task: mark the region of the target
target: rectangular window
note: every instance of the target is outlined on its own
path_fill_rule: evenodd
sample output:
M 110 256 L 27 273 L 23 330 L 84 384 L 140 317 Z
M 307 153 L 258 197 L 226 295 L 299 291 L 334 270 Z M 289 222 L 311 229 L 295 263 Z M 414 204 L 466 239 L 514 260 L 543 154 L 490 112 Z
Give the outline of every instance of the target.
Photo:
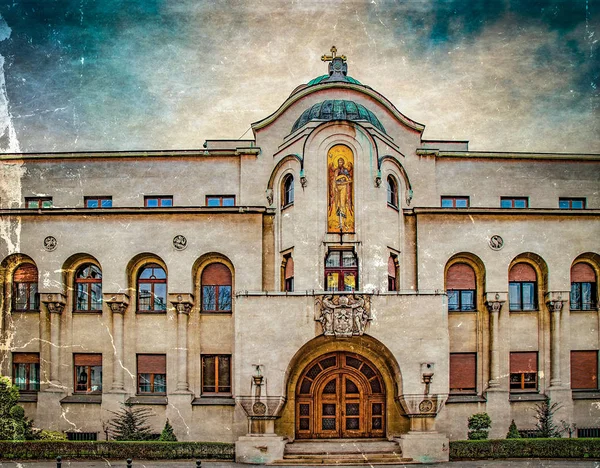
M 173 196 L 144 196 L 145 207 L 173 207 Z
M 102 354 L 73 354 L 74 364 L 74 371 L 75 393 L 102 393 Z
M 202 393 L 218 393 L 231 394 L 231 355 L 202 355 Z
M 476 393 L 476 353 L 450 353 L 450 393 Z
M 594 310 L 596 306 L 596 283 L 590 282 L 571 282 L 570 305 L 570 310 Z
M 509 310 L 514 311 L 518 311 L 537 310 L 536 283 L 534 282 L 509 282 Z
M 537 390 L 538 352 L 510 352 L 510 387 L 511 391 L 533 391 Z
M 21 392 L 37 392 L 40 388 L 40 364 L 39 353 L 13 353 L 13 382 Z
M 593 350 L 591 351 L 571 351 L 571 388 L 578 390 L 593 390 L 598 389 L 598 351 Z
M 559 209 L 584 209 L 586 205 L 586 198 L 559 198 Z
M 283 256 L 282 268 L 283 278 L 283 287 L 285 292 L 292 292 L 294 289 L 294 263 L 291 252 Z
M 162 354 L 141 354 L 137 356 L 138 393 L 143 394 L 147 393 L 162 394 L 166 394 L 166 355 Z
M 215 195 L 211 196 L 206 196 L 206 206 L 211 207 L 216 207 L 220 206 L 227 207 L 235 206 L 235 196 L 231 195 Z
M 447 290 L 448 298 L 448 311 L 475 311 L 475 290 Z
M 29 209 L 45 209 L 53 207 L 52 197 L 26 197 L 25 200 L 26 207 Z
M 465 208 L 469 207 L 469 197 L 463 196 L 441 196 L 441 207 L 448 208 Z
M 529 206 L 528 197 L 501 197 L 501 208 L 528 208 Z
M 112 208 L 112 197 L 107 196 L 99 197 L 93 196 L 88 197 L 84 197 L 85 208 Z

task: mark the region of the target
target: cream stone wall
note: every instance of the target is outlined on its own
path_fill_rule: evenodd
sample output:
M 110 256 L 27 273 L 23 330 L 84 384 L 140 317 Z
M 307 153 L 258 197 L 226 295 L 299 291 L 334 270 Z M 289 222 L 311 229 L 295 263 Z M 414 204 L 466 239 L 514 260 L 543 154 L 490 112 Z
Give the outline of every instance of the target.
M 538 351 L 538 387 L 533 399 L 549 395 L 564 406 L 560 417 L 586 427 L 600 426 L 597 388 L 574 399 L 570 387 L 570 350 L 599 350 L 598 311 L 569 311 L 570 269 L 576 258 L 587 253 L 597 272 L 599 259 L 600 157 L 592 155 L 540 155 L 467 152 L 467 142 L 422 141 L 422 126 L 401 115 L 385 98 L 369 88 L 344 83 L 297 90 L 270 118 L 253 124 L 254 141 L 208 141 L 205 149 L 194 151 L 0 156 L 1 173 L 15 174 L 13 185 L 1 188 L 0 276 L 3 281 L 0 362 L 2 373 L 12 375 L 12 352 L 38 352 L 43 383 L 36 402 L 22 402 L 28 415 L 47 428 L 103 433 L 102 423 L 137 391 L 137 353 L 167 354 L 167 401 L 140 400 L 153 411 L 152 428 L 158 432 L 168 417 L 180 440 L 234 441 L 248 432 L 248 419 L 234 398 L 250 396 L 258 365 L 264 378 L 263 395 L 288 398 L 274 429 L 280 435 L 295 438 L 295 384 L 304 366 L 324 352 L 345 351 L 360 354 L 378 366 L 386 387 L 386 437 L 408 433 L 409 419 L 395 397 L 424 394 L 422 364 L 435 366 L 429 393 L 445 396 L 449 393 L 449 353 L 474 352 L 477 357 L 477 395 L 452 396 L 437 418 L 437 429 L 453 439 L 466 437 L 466 420 L 473 413 L 486 411 L 493 417 L 492 436 L 503 438 L 513 417 L 521 429 L 533 427 L 531 415 L 536 401 L 518 401 L 509 388 L 509 352 Z M 324 262 L 329 249 L 352 249 L 358 258 L 359 293 L 370 299 L 372 319 L 361 336 L 339 339 L 323 335 L 316 300 L 325 294 Z M 350 148 L 354 156 L 355 233 L 327 233 L 327 150 L 340 143 Z M 17 313 L 11 309 L 11 282 L 20 255 L 29 257 L 39 269 L 39 293 L 64 295 L 65 307 L 56 319 L 43 304 L 38 312 Z M 385 127 L 385 135 L 366 122 L 312 121 L 290 135 L 295 120 L 311 105 L 329 99 L 349 99 L 370 109 Z M 231 314 L 201 313 L 200 274 L 210 261 L 221 261 L 231 269 L 234 298 Z M 59 402 L 73 394 L 73 353 L 102 353 L 103 387 L 102 404 Z M 448 312 L 444 272 L 455 259 L 471 262 L 478 276 L 476 312 Z M 137 313 L 135 277 L 144 262 L 158 262 L 167 271 L 168 311 L 160 314 Z M 532 263 L 538 271 L 538 311 L 509 312 L 508 271 L 517 258 Z M 91 260 L 101 268 L 105 304 L 99 313 L 74 313 L 73 274 L 78 265 Z M 232 394 L 220 399 L 202 393 L 202 354 L 231 354 Z M 282 293 L 282 255 L 291 253 L 294 261 L 294 292 Z M 105 302 L 118 293 L 130 299 L 123 313 L 123 349 L 116 338 L 121 317 Z M 173 208 L 144 209 L 144 195 L 173 195 Z M 206 195 L 236 195 L 235 208 L 205 208 Z M 22 209 L 28 196 L 53 196 L 54 208 L 45 210 Z M 464 209 L 440 208 L 441 195 L 469 196 L 471 207 Z M 501 196 L 528 196 L 531 209 L 500 209 Z M 85 196 L 113 196 L 112 209 L 83 209 Z M 388 258 L 392 252 L 399 262 L 398 291 L 388 291 Z M 558 210 L 558 197 L 586 197 L 586 210 Z M 282 183 L 287 174 L 294 177 L 294 203 L 282 208 Z M 387 176 L 398 183 L 398 207 L 387 204 Z M 550 301 L 567 301 L 553 326 Z M 172 247 L 175 235 L 185 235 L 188 245 L 182 252 Z M 505 242 L 501 250 L 490 249 L 490 236 L 499 234 Z M 503 302 L 495 323 L 487 306 L 495 301 Z M 53 360 L 58 358 L 58 388 L 50 383 Z M 57 249 L 46 252 L 43 242 L 50 235 L 57 239 Z M 115 381 L 122 368 L 123 390 Z M 187 311 L 174 306 L 189 301 Z

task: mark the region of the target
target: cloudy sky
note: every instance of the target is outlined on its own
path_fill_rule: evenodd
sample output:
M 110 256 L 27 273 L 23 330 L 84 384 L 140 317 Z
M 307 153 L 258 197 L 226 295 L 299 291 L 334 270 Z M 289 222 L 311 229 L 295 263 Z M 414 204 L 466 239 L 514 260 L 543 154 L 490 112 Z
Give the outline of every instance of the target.
M 89 0 L 0 0 L 0 62 L 4 61 L 4 91 L 0 73 L 0 109 L 8 107 L 0 119 L 0 150 L 16 148 L 7 142 L 11 127 L 22 152 L 199 148 L 205 139 L 241 137 L 252 123 L 272 113 L 296 86 L 327 72 L 319 57 L 334 44 L 348 57 L 349 75 L 385 94 L 405 115 L 426 125 L 425 138 L 469 139 L 471 150 L 563 152 L 600 152 L 600 0 Z

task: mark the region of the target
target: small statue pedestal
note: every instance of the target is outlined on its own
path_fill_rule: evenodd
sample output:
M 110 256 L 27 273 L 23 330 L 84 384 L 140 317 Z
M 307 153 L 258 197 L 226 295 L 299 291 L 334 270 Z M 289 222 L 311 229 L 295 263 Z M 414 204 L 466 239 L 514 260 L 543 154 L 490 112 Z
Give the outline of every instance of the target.
M 403 457 L 410 458 L 419 463 L 426 463 L 445 462 L 449 461 L 449 440 L 445 435 L 435 431 L 435 419 L 445 402 L 447 395 L 433 394 L 403 395 L 397 399 L 410 421 L 410 431 L 394 439 L 401 447 Z
M 274 433 L 274 422 L 278 417 L 285 403 L 285 397 L 264 397 L 256 396 L 241 396 L 236 398 L 236 402 L 242 407 L 248 418 L 248 433 L 244 436 L 239 437 L 235 444 L 236 463 L 267 464 L 277 460 L 282 460 L 287 439 Z

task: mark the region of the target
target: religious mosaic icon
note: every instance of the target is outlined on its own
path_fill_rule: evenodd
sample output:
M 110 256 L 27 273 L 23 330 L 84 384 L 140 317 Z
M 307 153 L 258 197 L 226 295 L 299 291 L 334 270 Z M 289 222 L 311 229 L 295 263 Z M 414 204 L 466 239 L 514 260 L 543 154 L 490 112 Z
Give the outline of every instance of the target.
M 329 150 L 327 159 L 328 169 L 328 194 L 329 198 L 328 207 L 328 232 L 337 233 L 353 233 L 355 229 L 354 202 L 354 157 L 352 151 L 347 147 L 343 145 L 336 145 Z

